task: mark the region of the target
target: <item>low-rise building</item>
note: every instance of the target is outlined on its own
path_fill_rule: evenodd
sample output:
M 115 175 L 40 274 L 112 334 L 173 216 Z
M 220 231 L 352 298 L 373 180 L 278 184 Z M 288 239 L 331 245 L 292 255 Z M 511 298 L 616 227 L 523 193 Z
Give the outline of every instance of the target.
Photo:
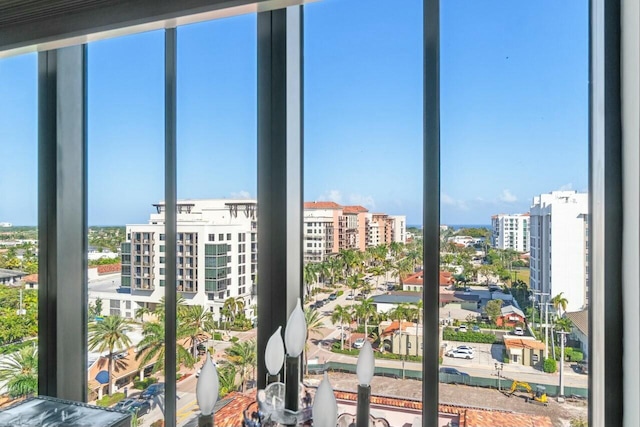
M 520 326 L 524 324 L 526 320 L 526 317 L 523 312 L 519 308 L 512 305 L 508 305 L 501 307 L 501 316 L 496 319 L 496 325 L 500 327 L 511 327 Z
M 542 363 L 545 344 L 532 338 L 521 337 L 517 338 L 505 338 L 504 342 L 506 349 L 507 355 L 511 363 L 520 364 L 527 366 L 538 366 Z
M 402 290 L 407 291 L 422 292 L 423 280 L 424 275 L 422 270 L 421 270 L 403 279 L 402 282 Z M 452 286 L 455 282 L 452 273 L 445 271 L 439 271 L 439 286 L 444 287 L 448 287 Z
M 572 330 L 569 338 L 574 341 L 579 343 L 584 359 L 587 360 L 589 352 L 588 341 L 589 330 L 588 317 L 588 310 L 587 309 L 574 312 L 566 312 L 564 316 L 571 320 L 573 324 Z
M 384 351 L 405 356 L 422 356 L 423 346 L 423 339 L 422 326 L 413 322 L 393 320 L 395 321 L 384 321 L 379 324 L 379 333 Z
M 11 285 L 19 281 L 23 277 L 27 275 L 27 273 L 22 271 L 7 269 L 0 269 L 0 284 L 4 284 Z

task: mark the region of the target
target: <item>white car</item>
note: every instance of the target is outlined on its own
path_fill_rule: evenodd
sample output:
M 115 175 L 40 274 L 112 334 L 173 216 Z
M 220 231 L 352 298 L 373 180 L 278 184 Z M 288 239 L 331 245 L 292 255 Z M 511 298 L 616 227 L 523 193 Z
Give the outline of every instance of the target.
M 454 349 L 455 350 L 451 350 L 446 353 L 447 356 L 455 358 L 472 359 L 474 358 L 474 353 L 468 350 L 464 350 Z
M 454 350 L 467 351 L 471 352 L 471 354 L 474 354 L 474 349 L 471 347 L 466 345 L 463 345 L 459 346 Z
M 353 300 L 354 298 L 352 294 L 348 294 L 346 297 L 346 300 Z
M 353 342 L 352 347 L 358 349 L 362 348 L 364 346 L 365 340 L 364 338 L 358 338 Z
M 467 332 L 468 330 L 467 331 L 467 326 L 465 325 L 460 325 L 458 329 L 458 332 Z
M 523 336 L 524 334 L 523 328 L 519 327 L 515 327 L 514 330 L 514 335 L 516 335 Z

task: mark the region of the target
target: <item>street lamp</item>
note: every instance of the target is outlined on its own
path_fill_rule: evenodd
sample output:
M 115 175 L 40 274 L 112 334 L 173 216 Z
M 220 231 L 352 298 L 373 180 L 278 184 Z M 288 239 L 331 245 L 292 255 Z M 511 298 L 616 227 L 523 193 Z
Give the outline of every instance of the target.
M 498 379 L 498 388 L 500 392 L 501 390 L 501 373 L 504 367 L 504 363 L 499 363 L 495 362 L 494 365 L 494 367 L 497 373 Z

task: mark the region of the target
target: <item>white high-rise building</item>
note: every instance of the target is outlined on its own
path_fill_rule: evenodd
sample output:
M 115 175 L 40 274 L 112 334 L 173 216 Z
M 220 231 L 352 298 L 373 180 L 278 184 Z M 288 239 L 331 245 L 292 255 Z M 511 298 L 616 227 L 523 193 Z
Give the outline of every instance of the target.
M 499 249 L 509 249 L 521 252 L 528 252 L 530 247 L 529 213 L 524 214 L 500 214 L 492 216 L 492 247 Z
M 246 314 L 254 303 L 255 290 L 253 285 L 257 274 L 257 206 L 256 200 L 186 200 L 177 202 L 177 289 L 189 305 L 201 305 L 209 308 L 215 319 L 219 319 L 224 301 L 230 297 L 243 300 Z M 155 204 L 156 213 L 151 214 L 148 224 L 130 224 L 126 226 L 126 242 L 122 244 L 122 259 L 121 290 L 130 290 L 133 312 L 138 307 L 154 308 L 164 295 L 165 275 L 165 203 Z
M 550 294 L 548 298 L 552 298 L 562 292 L 568 302 L 567 311 L 577 311 L 584 308 L 588 301 L 588 194 L 571 191 L 555 191 L 549 194 L 543 194 L 534 198 L 530 213 L 530 285 L 532 290 Z

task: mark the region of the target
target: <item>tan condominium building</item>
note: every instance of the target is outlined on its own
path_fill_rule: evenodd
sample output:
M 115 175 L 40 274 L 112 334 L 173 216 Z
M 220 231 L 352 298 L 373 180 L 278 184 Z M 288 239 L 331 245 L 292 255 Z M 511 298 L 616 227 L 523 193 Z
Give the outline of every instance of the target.
M 371 213 L 363 206 L 344 206 L 328 201 L 315 201 L 304 203 L 304 240 L 303 245 L 305 262 L 322 262 L 329 254 L 336 253 L 343 249 L 354 249 L 363 251 L 368 247 L 395 242 L 406 243 L 406 215 L 390 215 L 382 213 Z

